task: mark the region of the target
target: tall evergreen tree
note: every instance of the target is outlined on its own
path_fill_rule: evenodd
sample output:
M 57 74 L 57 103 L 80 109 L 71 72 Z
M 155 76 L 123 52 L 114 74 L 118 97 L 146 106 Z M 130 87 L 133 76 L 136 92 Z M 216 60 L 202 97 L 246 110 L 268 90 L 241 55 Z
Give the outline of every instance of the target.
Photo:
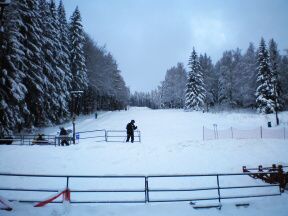
M 204 55 L 200 55 L 199 58 L 199 62 L 203 71 L 204 82 L 206 91 L 205 103 L 207 107 L 207 111 L 208 110 L 208 106 L 212 106 L 216 103 L 217 99 L 217 82 L 218 80 L 216 74 L 214 70 L 214 66 L 213 66 L 211 58 L 207 56 L 206 52 Z
M 269 54 L 266 47 L 265 41 L 262 37 L 261 39 L 258 52 L 258 57 L 257 61 L 258 65 L 257 71 L 258 69 L 257 80 L 258 86 L 256 90 L 256 102 L 257 108 L 260 113 L 270 113 L 274 112 L 275 104 L 274 105 L 273 94 L 273 87 L 270 67 L 269 60 Z
M 195 49 L 193 48 L 192 54 L 191 54 L 188 65 L 189 65 L 189 69 L 188 80 L 186 85 L 185 100 L 185 109 L 188 110 L 203 110 L 204 106 L 204 102 L 206 94 L 206 91 L 204 86 L 203 73 Z
M 234 107 L 237 103 L 237 89 L 236 80 L 239 79 L 239 73 L 241 70 L 241 57 L 242 59 L 241 53 L 239 49 L 234 50 L 236 51 L 230 50 L 232 51 L 226 51 L 224 52 L 219 64 L 219 101 L 222 105 L 226 105 Z
M 24 37 L 20 29 L 24 29 L 27 27 L 21 18 L 21 12 L 17 1 L 12 1 L 10 5 L 6 8 L 4 16 L 5 20 L 4 33 L 3 44 L 1 44 L 0 61 L 1 61 L 0 70 L 0 137 L 11 134 L 13 129 L 17 129 L 21 130 L 25 123 L 24 115 L 29 113 L 25 99 L 28 90 L 24 84 L 24 79 L 28 76 L 24 72 L 27 68 L 25 58 L 25 48 L 23 43 Z
M 162 83 L 162 104 L 163 104 L 165 108 L 183 108 L 184 106 L 185 92 L 185 86 L 187 82 L 187 77 L 186 72 L 182 63 L 178 63 L 176 68 L 175 66 L 167 70 L 166 74 L 165 79 Z
M 70 49 L 69 32 L 68 24 L 67 22 L 65 9 L 62 0 L 61 0 L 58 7 L 58 17 L 60 36 L 61 53 L 59 55 L 60 60 L 59 63 L 59 67 L 61 71 L 62 69 L 64 76 L 62 82 L 66 83 L 68 90 L 71 89 L 72 77 L 70 65 L 71 64 L 70 59 L 70 54 L 69 47 Z
M 233 59 L 233 55 L 232 51 L 225 51 L 220 61 L 219 82 L 220 89 L 219 90 L 219 100 L 221 104 L 227 104 L 232 105 L 233 101 L 232 100 L 232 77 L 233 70 L 232 72 Z
M 45 99 L 45 105 L 46 109 L 54 111 L 47 112 L 48 117 L 49 121 L 53 122 L 58 123 L 62 120 L 68 116 L 68 104 L 66 99 L 67 95 L 66 81 L 65 83 L 62 78 L 65 78 L 65 73 L 60 69 L 59 64 L 61 62 L 60 55 L 62 52 L 61 48 L 60 35 L 58 16 L 54 0 L 52 0 L 48 3 L 44 0 L 40 0 L 40 12 L 42 20 L 41 25 L 43 33 L 42 36 L 42 73 L 45 75 L 47 88 L 43 95 Z
M 54 122 L 58 122 L 62 119 L 66 119 L 69 115 L 69 102 L 68 104 L 70 98 L 69 89 L 70 84 L 72 75 L 68 64 L 71 63 L 67 59 L 69 56 L 67 52 L 69 50 L 65 50 L 67 44 L 65 44 L 67 41 L 63 42 L 61 33 L 66 29 L 68 29 L 68 25 L 60 24 L 59 14 L 57 10 L 56 5 L 54 0 L 50 0 L 50 4 L 49 5 L 51 17 L 52 24 L 52 28 L 54 32 L 54 41 L 53 39 L 54 46 L 53 58 L 57 62 L 53 62 L 53 66 L 56 76 L 54 79 L 54 83 L 55 88 L 53 88 L 50 94 L 50 98 L 52 96 L 51 106 L 54 111 L 54 115 L 51 116 L 50 119 L 53 119 Z M 64 12 L 64 5 L 63 10 Z
M 286 56 L 282 56 L 281 59 L 279 66 L 279 78 L 282 90 L 282 97 L 284 105 L 287 110 L 288 106 L 288 84 L 287 86 L 288 80 L 288 51 Z
M 41 18 L 39 12 L 39 0 L 16 0 L 18 7 L 19 16 L 19 20 L 25 24 L 25 27 L 19 29 L 19 33 L 23 36 L 22 41 L 23 45 L 25 48 L 25 58 L 21 60 L 25 63 L 26 68 L 22 70 L 26 75 L 23 82 L 27 89 L 27 93 L 25 99 L 29 111 L 25 117 L 25 122 L 27 128 L 33 125 L 40 126 L 45 122 L 47 122 L 48 118 L 47 113 L 45 109 L 45 99 L 44 95 L 47 88 L 46 78 L 41 69 L 42 61 L 41 48 L 42 50 L 42 43 L 41 39 L 42 31 L 40 24 L 41 24 Z
M 70 19 L 70 26 L 69 30 L 70 34 L 70 51 L 71 67 L 71 71 L 73 76 L 72 85 L 72 89 L 75 90 L 83 90 L 87 88 L 88 87 L 87 70 L 87 69 L 85 61 L 85 57 L 83 48 L 85 40 L 84 35 L 83 27 L 81 21 L 81 16 L 78 7 L 76 7 L 76 8 L 72 15 Z
M 256 98 L 255 96 L 256 82 L 257 69 L 256 66 L 256 55 L 255 48 L 253 44 L 254 43 L 250 43 L 248 48 L 246 52 L 243 56 L 241 63 L 242 65 L 237 82 L 237 97 L 240 105 L 244 107 L 254 107 Z
M 280 57 L 276 42 L 275 43 L 274 39 L 271 39 L 269 42 L 269 55 L 270 63 L 271 77 L 271 81 L 273 88 L 272 92 L 272 96 L 274 103 L 274 109 L 277 109 L 277 111 L 282 110 L 283 106 L 283 101 L 281 97 L 281 86 L 279 78 L 279 67 Z

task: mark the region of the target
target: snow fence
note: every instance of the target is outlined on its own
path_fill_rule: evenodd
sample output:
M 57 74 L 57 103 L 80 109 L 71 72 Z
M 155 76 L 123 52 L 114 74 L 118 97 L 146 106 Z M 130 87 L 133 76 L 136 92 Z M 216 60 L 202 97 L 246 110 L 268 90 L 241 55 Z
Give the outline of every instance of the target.
M 281 195 L 280 185 L 276 183 L 272 185 L 249 176 L 259 174 L 250 171 L 249 173 L 235 173 L 172 175 L 153 175 L 147 176 L 137 175 L 131 176 L 127 175 L 121 176 L 117 175 L 111 176 L 51 175 L 20 174 L 4 173 L 0 173 L 0 195 L 10 202 L 14 202 L 37 203 L 36 208 L 51 203 L 62 203 L 67 200 L 74 204 L 109 203 L 142 203 L 165 202 L 218 201 L 220 203 L 222 200 L 244 198 L 248 199 L 256 197 L 277 196 Z M 275 174 L 275 172 L 261 172 L 261 175 Z M 61 195 L 65 195 L 63 200 Z
M 216 127 L 215 124 L 213 129 L 205 128 L 207 127 L 203 126 L 203 140 L 224 139 L 286 139 L 287 137 L 287 130 L 284 126 L 284 128 L 267 128 L 259 127 L 252 129 L 240 129 L 232 127 L 226 129 L 222 129 L 218 130 L 217 125 Z

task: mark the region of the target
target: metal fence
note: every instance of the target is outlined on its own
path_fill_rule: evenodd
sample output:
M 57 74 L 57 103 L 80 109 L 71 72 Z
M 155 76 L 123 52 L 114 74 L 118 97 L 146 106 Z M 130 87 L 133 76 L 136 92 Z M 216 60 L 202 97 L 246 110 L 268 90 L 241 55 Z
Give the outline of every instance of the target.
M 106 133 L 106 141 L 109 142 L 125 142 L 127 137 L 126 131 L 122 130 L 107 130 Z M 141 142 L 141 132 L 138 130 L 137 129 L 134 133 L 134 142 Z
M 268 128 L 260 127 L 252 129 L 240 129 L 232 127 L 225 129 L 220 129 L 220 131 L 215 123 L 212 130 L 203 126 L 203 140 L 224 139 L 287 139 L 287 130 L 285 127 L 281 128 Z
M 249 176 L 258 173 L 237 173 L 215 174 L 181 175 L 122 176 L 97 176 L 57 175 L 36 175 L 18 174 L 0 173 L 0 195 L 5 198 L 11 201 L 27 202 L 29 203 L 40 202 L 60 191 L 69 188 L 71 192 L 71 203 L 137 203 L 160 202 L 169 202 L 204 201 L 215 200 L 220 203 L 223 200 L 228 199 L 249 198 L 281 195 L 280 184 L 268 184 L 264 182 L 250 178 Z M 59 198 L 52 203 L 62 203 L 61 199 Z M 267 174 L 276 172 L 263 172 Z
M 107 137 L 106 139 L 106 131 L 105 129 L 101 129 L 101 130 L 82 131 L 76 133 L 76 139 L 79 143 L 79 140 L 82 140 L 89 139 L 89 140 L 97 142 L 106 141 Z
M 65 136 L 45 135 L 43 134 L 40 140 L 38 137 L 40 135 L 16 135 L 12 137 L 1 139 L 0 140 L 0 144 L 17 145 L 52 145 L 56 146 L 61 145 L 61 143 L 62 139 L 66 139 L 69 144 L 72 144 L 73 138 L 69 136 Z M 85 140 L 89 139 L 90 142 L 125 142 L 126 140 L 126 131 L 124 130 L 107 130 L 103 129 L 101 130 L 81 131 L 76 133 L 76 140 L 75 138 L 76 143 L 80 143 L 81 140 Z M 135 138 L 134 142 L 141 142 L 141 133 L 138 129 L 135 133 L 134 138 Z
M 58 137 L 54 135 L 42 135 L 41 139 L 39 139 L 39 135 L 14 135 L 16 136 L 0 139 L 0 144 L 4 144 L 23 145 L 57 145 L 59 142 L 60 138 L 58 135 Z

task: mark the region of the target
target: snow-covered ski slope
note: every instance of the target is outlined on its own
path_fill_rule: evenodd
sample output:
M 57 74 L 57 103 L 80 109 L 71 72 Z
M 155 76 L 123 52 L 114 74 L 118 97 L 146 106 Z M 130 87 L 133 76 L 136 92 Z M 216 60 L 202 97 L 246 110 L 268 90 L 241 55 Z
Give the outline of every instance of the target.
M 147 108 L 131 108 L 127 111 L 103 112 L 99 113 L 96 120 L 93 115 L 78 118 L 76 124 L 76 130 L 81 131 L 101 129 L 114 130 L 125 130 L 126 124 L 133 118 L 142 134 L 141 143 L 109 142 L 97 142 L 89 140 L 80 140 L 79 144 L 66 147 L 44 146 L 0 146 L 0 172 L 31 174 L 88 175 L 139 175 L 224 173 L 241 172 L 243 164 L 249 167 L 257 167 L 258 165 L 269 166 L 274 163 L 288 166 L 288 141 L 283 139 L 232 139 L 203 141 L 202 134 L 203 126 L 213 129 L 213 124 L 217 124 L 219 129 L 231 127 L 246 129 L 258 127 L 267 127 L 267 121 L 271 121 L 274 127 L 275 115 L 262 115 L 246 112 L 225 112 L 217 113 L 183 112 L 183 110 L 151 110 Z M 186 203 L 116 205 L 74 206 L 67 209 L 59 205 L 46 207 L 42 209 L 36 209 L 27 204 L 14 204 L 16 210 L 11 213 L 0 211 L 0 215 L 90 215 L 94 214 L 101 215 L 213 215 L 287 215 L 288 208 L 287 206 L 288 198 L 287 193 L 280 197 L 258 198 L 247 208 L 237 208 L 231 204 L 226 204 L 221 211 L 213 209 L 207 210 L 195 210 Z M 288 125 L 288 112 L 282 112 L 280 116 L 281 128 Z M 46 128 L 42 130 L 45 134 L 56 134 L 60 126 L 56 127 Z M 65 128 L 71 128 L 72 124 L 65 124 Z
M 76 124 L 76 131 L 83 131 L 100 129 L 125 130 L 126 125 L 131 119 L 135 120 L 142 136 L 142 143 L 126 143 L 122 141 L 118 143 L 97 142 L 88 140 L 80 140 L 80 144 L 67 147 L 41 146 L 1 146 L 0 156 L 0 171 L 33 174 L 63 174 L 98 175 L 171 174 L 210 173 L 225 172 L 241 172 L 242 166 L 253 167 L 260 165 L 269 166 L 273 163 L 280 163 L 288 166 L 288 140 L 273 139 L 246 139 L 240 140 L 234 139 L 203 141 L 202 134 L 203 125 L 212 129 L 215 122 L 219 128 L 237 127 L 244 128 L 267 127 L 267 116 L 250 113 L 230 113 L 226 112 L 218 114 L 195 112 L 183 112 L 183 110 L 152 110 L 145 108 L 131 108 L 129 111 L 102 112 L 96 120 L 93 115 L 78 118 Z M 47 134 L 56 134 L 59 130 L 59 126 L 51 128 L 47 128 L 42 131 Z M 288 122 L 288 112 L 280 114 L 281 126 Z M 73 124 L 66 124 L 65 127 L 71 128 Z M 269 119 L 274 120 L 274 116 L 270 115 Z

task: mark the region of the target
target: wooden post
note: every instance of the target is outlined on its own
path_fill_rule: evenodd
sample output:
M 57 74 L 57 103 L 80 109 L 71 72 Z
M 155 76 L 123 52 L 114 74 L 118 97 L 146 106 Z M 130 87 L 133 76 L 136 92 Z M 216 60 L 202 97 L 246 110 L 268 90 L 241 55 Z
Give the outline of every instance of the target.
M 260 126 L 260 137 L 262 140 L 262 126 Z

